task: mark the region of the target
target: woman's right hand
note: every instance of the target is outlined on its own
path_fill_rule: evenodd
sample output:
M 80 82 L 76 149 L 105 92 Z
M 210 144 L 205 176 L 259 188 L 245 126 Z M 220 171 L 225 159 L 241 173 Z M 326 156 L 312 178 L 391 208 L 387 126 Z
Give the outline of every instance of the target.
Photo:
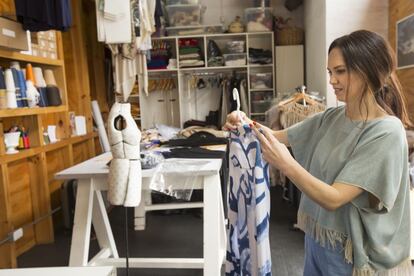
M 222 129 L 228 131 L 237 129 L 241 124 L 240 118 L 237 111 L 233 111 L 227 115 L 226 122 L 223 126 Z M 248 118 L 244 112 L 240 111 L 240 115 L 242 119 L 245 123 L 250 124 L 252 123 L 252 120 Z

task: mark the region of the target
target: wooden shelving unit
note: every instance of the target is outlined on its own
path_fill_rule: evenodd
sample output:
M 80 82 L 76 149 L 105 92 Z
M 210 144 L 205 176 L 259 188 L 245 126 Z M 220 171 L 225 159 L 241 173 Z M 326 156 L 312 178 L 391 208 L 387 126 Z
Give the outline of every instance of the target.
M 6 109 L 0 110 L 0 240 L 6 239 L 10 233 L 16 229 L 23 228 L 23 237 L 15 242 L 9 241 L 0 246 L 0 268 L 17 267 L 16 257 L 38 244 L 54 242 L 54 222 L 50 212 L 56 208 L 60 207 L 60 189 L 62 182 L 54 179 L 54 174 L 61 170 L 95 156 L 95 148 L 94 141 L 97 135 L 92 129 L 90 108 L 82 108 L 90 105 L 89 90 L 83 89 L 75 89 L 67 84 L 66 78 L 76 70 L 83 70 L 65 59 L 63 52 L 71 58 L 79 53 L 79 49 L 64 49 L 61 34 L 57 32 L 58 59 L 51 59 L 22 54 L 17 52 L 0 49 L 0 65 L 8 67 L 11 61 L 18 61 L 23 68 L 28 63 L 46 69 L 52 69 L 61 92 L 62 100 L 62 105 L 55 107 L 46 107 Z M 21 125 L 28 129 L 31 147 L 14 154 L 6 154 L 3 133 L 13 125 Z M 76 115 L 84 115 L 87 119 L 87 135 L 71 137 L 71 130 L 69 122 L 69 111 L 75 111 Z M 45 144 L 43 133 L 49 125 L 56 125 L 59 141 L 49 144 Z M 67 40 L 72 41 L 71 45 L 75 45 L 74 41 L 78 38 L 77 34 L 65 34 Z M 71 84 L 75 81 L 70 79 Z

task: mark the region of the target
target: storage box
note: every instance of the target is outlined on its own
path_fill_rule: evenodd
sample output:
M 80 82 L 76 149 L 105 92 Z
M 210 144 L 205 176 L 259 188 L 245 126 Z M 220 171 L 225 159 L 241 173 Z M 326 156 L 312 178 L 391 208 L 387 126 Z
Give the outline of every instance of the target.
M 271 84 L 273 83 L 272 78 L 272 74 L 271 72 L 268 72 L 264 73 L 256 73 L 250 74 L 250 85 L 252 89 L 271 89 L 273 85 Z
M 57 59 L 57 52 L 56 51 L 52 51 L 50 50 L 46 53 L 48 53 L 48 56 L 47 57 L 51 59 Z
M 34 56 L 38 56 L 40 55 L 39 50 L 39 48 L 37 44 L 33 44 L 31 45 L 32 51 L 32 55 Z
M 274 96 L 273 95 L 273 91 L 255 91 L 250 93 L 251 101 L 255 101 L 268 100 L 272 100 Z
M 174 5 L 166 6 L 166 8 L 168 16 L 168 21 L 170 26 L 180 26 L 199 25 L 201 21 L 201 5 L 197 4 L 198 5 Z
M 192 35 L 201 34 L 202 34 L 223 33 L 224 31 L 223 25 L 201 25 L 197 26 L 184 26 L 170 27 L 166 27 L 167 32 L 168 36 Z
M 264 113 L 271 107 L 272 101 L 270 100 L 262 100 L 258 101 L 252 101 L 251 104 L 251 113 Z
M 199 0 L 166 0 L 166 5 L 184 5 L 189 4 L 194 5 L 199 4 Z
M 29 47 L 26 31 L 24 31 L 21 24 L 9 19 L 3 18 L 0 17 L 0 46 L 3 47 L 15 50 L 21 50 L 28 51 Z
M 273 21 L 272 8 L 248 8 L 246 9 L 245 10 L 245 20 L 247 28 L 247 32 L 257 32 L 272 31 Z
M 52 41 L 56 41 L 56 32 L 53 30 L 49 31 L 41 31 L 36 33 L 37 38 L 39 39 L 43 39 Z
M 246 53 L 237 53 L 233 54 L 223 54 L 225 66 L 242 66 L 246 65 Z

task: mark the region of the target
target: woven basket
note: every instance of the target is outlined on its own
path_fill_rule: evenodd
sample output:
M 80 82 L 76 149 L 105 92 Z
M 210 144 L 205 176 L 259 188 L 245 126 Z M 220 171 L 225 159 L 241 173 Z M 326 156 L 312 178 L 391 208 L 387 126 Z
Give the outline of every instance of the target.
M 276 44 L 279 45 L 290 45 L 303 44 L 303 31 L 301 28 L 293 27 L 287 27 L 276 31 Z

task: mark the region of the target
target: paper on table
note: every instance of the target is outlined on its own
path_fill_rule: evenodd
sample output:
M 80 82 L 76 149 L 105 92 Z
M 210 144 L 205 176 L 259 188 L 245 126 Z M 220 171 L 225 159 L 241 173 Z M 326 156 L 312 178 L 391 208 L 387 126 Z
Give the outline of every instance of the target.
M 55 143 L 57 141 L 56 134 L 56 125 L 49 125 L 47 129 L 47 131 L 50 143 Z

